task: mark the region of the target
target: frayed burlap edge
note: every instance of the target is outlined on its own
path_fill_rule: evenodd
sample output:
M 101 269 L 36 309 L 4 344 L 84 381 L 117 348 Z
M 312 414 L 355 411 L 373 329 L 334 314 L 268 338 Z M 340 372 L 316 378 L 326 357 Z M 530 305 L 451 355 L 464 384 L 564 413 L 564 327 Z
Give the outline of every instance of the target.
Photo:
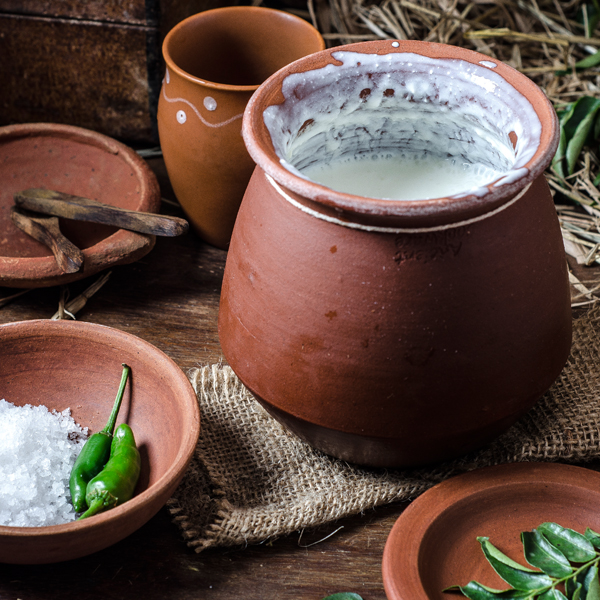
M 167 505 L 189 546 L 198 552 L 210 547 L 253 544 L 306 528 L 313 527 L 392 502 L 411 500 L 442 480 L 469 470 L 508 462 L 539 461 L 586 462 L 600 455 L 600 412 L 598 404 L 600 369 L 597 365 L 599 344 L 596 330 L 599 322 L 599 312 L 593 312 L 574 322 L 574 341 L 569 361 L 556 382 L 535 407 L 505 434 L 486 447 L 459 459 L 431 468 L 404 470 L 364 469 L 330 457 L 312 448 L 287 431 L 259 405 L 228 366 L 212 365 L 193 370 L 189 375 L 197 395 L 201 413 L 201 433 L 194 457 L 180 485 Z

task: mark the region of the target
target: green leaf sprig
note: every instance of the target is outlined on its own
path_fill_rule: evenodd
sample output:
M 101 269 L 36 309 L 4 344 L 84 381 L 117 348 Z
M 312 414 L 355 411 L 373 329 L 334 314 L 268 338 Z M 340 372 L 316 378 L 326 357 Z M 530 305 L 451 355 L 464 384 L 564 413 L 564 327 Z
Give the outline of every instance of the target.
M 573 72 L 573 70 L 577 72 L 598 66 L 600 63 L 600 51 L 598 51 L 593 54 L 591 54 L 580 60 L 575 63 L 573 68 L 568 69 L 564 70 L 558 70 L 554 72 L 558 76 L 563 76 Z
M 322 600 L 364 600 L 358 594 L 351 592 L 339 592 L 341 593 L 336 593 L 325 598 Z
M 600 99 L 588 96 L 583 96 L 573 103 L 566 106 L 561 110 L 557 111 L 560 125 L 560 139 L 558 148 L 552 162 L 552 168 L 557 175 L 563 179 L 574 173 L 577 162 L 584 146 L 598 140 L 600 136 Z
M 503 590 L 497 590 L 472 580 L 464 586 L 457 585 L 446 588 L 444 592 L 460 592 L 471 600 L 516 599 L 529 600 L 600 600 L 600 587 L 598 565 L 600 561 L 600 535 L 589 528 L 583 534 L 551 522 L 545 522 L 532 531 L 520 533 L 525 559 L 532 569 L 514 561 L 500 551 L 490 542 L 488 537 L 478 537 L 484 556 L 496 572 L 511 588 Z
M 576 22 L 584 31 L 586 36 L 590 38 L 594 37 L 596 28 L 600 22 L 600 0 L 592 0 L 592 3 L 582 3 L 577 11 Z M 600 63 L 600 50 L 586 57 L 575 63 L 573 67 L 568 69 L 555 71 L 556 76 L 563 76 L 573 72 L 577 72 L 598 66 Z

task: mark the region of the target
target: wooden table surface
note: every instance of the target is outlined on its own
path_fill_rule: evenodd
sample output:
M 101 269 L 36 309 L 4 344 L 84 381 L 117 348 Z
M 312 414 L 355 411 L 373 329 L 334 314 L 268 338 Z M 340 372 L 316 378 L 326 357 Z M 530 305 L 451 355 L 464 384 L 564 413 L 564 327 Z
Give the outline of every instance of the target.
M 381 559 L 387 535 L 405 505 L 396 504 L 303 533 L 299 532 L 263 545 L 240 548 L 211 549 L 198 554 L 188 548 L 165 508 L 138 531 L 114 546 L 84 558 L 52 565 L 30 566 L 0 564 L 0 600 L 142 599 L 147 600 L 169 599 L 252 600 L 279 599 L 318 600 L 337 591 L 356 591 L 366 600 L 385 600 L 381 574 Z M 220 288 L 227 253 L 202 243 L 194 233 L 177 238 L 159 238 L 152 252 L 136 263 L 113 269 L 109 280 L 76 316 L 78 320 L 107 325 L 141 337 L 169 355 L 185 371 L 196 366 L 223 360 L 217 333 L 217 322 Z M 51 317 L 57 311 L 61 287 L 31 290 L 0 309 L 0 323 Z M 164 197 L 173 199 L 161 159 L 149 160 L 159 179 Z M 98 277 L 68 285 L 70 297 L 78 295 Z M 167 204 L 162 212 L 182 216 L 177 209 Z M 0 287 L 0 298 L 17 291 Z

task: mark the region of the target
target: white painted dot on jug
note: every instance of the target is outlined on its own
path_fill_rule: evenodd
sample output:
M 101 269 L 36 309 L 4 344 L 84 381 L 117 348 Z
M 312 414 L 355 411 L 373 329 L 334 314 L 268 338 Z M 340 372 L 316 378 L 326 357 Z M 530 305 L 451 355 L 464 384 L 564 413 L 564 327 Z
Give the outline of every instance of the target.
M 215 99 L 212 97 L 209 96 L 205 97 L 203 102 L 206 109 L 210 111 L 215 111 L 217 107 L 217 103 Z
M 176 117 L 177 121 L 181 124 L 183 124 L 186 122 L 187 118 L 185 111 L 181 110 L 180 110 L 176 113 Z

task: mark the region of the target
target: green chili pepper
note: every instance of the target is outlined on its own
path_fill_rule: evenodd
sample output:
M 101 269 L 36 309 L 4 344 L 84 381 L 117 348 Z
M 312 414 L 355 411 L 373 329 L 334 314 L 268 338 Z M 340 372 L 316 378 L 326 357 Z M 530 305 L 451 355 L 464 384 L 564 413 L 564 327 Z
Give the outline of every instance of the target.
M 72 504 L 77 512 L 85 511 L 87 507 L 85 499 L 87 483 L 103 469 L 110 457 L 111 445 L 117 417 L 128 377 L 131 369 L 124 363 L 121 381 L 110 417 L 104 429 L 94 434 L 88 439 L 77 458 L 71 471 L 69 483 Z
M 141 462 L 140 455 L 135 443 L 134 435 L 130 427 L 126 424 L 121 424 L 116 429 L 111 446 L 110 458 L 103 470 L 87 484 L 86 501 L 89 508 L 80 518 L 81 519 L 91 516 L 122 504 L 132 498 L 140 474 Z

